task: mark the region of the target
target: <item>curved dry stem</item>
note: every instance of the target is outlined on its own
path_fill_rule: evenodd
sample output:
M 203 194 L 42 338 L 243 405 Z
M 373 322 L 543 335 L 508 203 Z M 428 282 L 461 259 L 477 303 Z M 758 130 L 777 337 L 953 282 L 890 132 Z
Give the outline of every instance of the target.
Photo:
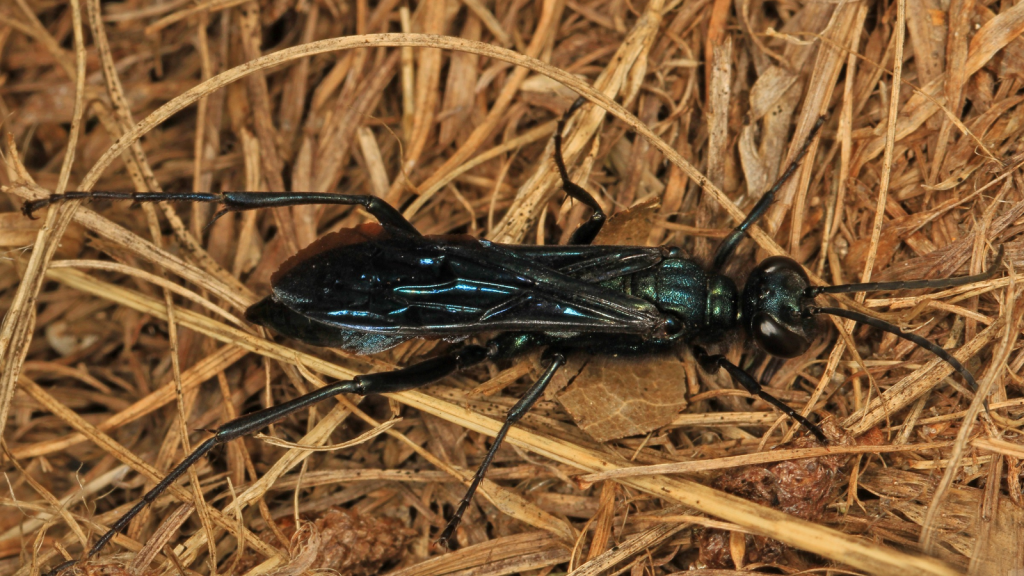
M 115 142 L 97 161 L 82 180 L 81 189 L 87 191 L 93 188 L 107 167 L 136 141 L 170 117 L 214 91 L 258 71 L 281 65 L 292 60 L 328 52 L 358 48 L 381 47 L 419 47 L 449 49 L 481 55 L 521 66 L 555 79 L 623 121 L 633 130 L 646 139 L 707 193 L 739 223 L 745 218 L 745 213 L 675 150 L 626 109 L 575 76 L 539 60 L 486 43 L 439 35 L 389 33 L 354 36 L 328 39 L 286 49 L 252 60 L 215 76 L 171 100 L 153 112 Z M 755 225 L 749 231 L 751 237 L 764 249 L 772 254 L 784 254 L 782 247 Z

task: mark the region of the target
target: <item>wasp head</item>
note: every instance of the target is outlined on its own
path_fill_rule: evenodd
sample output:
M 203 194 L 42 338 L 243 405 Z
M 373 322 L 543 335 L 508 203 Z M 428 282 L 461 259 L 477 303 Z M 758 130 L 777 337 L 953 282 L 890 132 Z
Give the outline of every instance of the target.
M 810 285 L 809 279 L 801 266 L 793 260 L 785 257 L 777 256 L 765 259 L 751 273 L 746 283 L 741 299 L 741 322 L 758 347 L 771 355 L 784 358 L 797 357 L 808 349 L 816 336 L 817 326 L 812 316 L 804 313 L 812 301 L 805 291 Z

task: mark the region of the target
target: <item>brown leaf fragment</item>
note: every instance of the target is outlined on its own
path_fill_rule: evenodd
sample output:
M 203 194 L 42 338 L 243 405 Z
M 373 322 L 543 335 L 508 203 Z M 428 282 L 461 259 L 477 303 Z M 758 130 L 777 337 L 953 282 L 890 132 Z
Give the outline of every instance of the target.
M 820 457 L 785 461 L 769 464 L 748 466 L 738 471 L 728 471 L 712 481 L 715 488 L 814 522 L 821 518 L 829 501 L 841 463 L 839 456 Z M 704 529 L 699 533 L 700 562 L 710 568 L 734 568 L 733 553 L 738 549 L 729 531 L 714 529 Z M 746 534 L 744 564 L 777 562 L 787 553 L 787 547 L 774 539 L 759 535 Z M 816 447 L 820 445 L 814 438 L 802 437 L 784 447 L 788 449 Z
M 643 434 L 670 423 L 677 414 L 686 407 L 686 382 L 682 372 L 681 360 L 672 353 L 638 358 L 596 356 L 572 358 L 556 378 L 568 381 L 567 385 L 556 397 L 580 428 L 600 442 Z
M 615 214 L 607 221 L 593 243 L 595 245 L 625 245 L 630 246 L 647 245 L 647 235 L 653 226 L 660 208 L 660 204 L 656 198 L 650 198 L 637 204 L 626 211 Z
M 397 560 L 404 554 L 407 541 L 416 533 L 397 520 L 390 518 L 377 518 L 360 514 L 353 510 L 333 507 L 314 516 L 308 517 L 297 532 L 294 517 L 289 516 L 277 521 L 277 527 L 290 539 L 291 557 L 288 566 L 279 566 L 275 574 L 300 574 L 309 571 L 322 571 L 353 576 L 367 576 L 379 573 L 382 567 Z M 243 575 L 256 566 L 261 560 L 258 556 L 246 556 L 240 560 L 234 568 L 231 574 Z M 257 534 L 262 540 L 273 545 L 279 545 L 273 531 L 268 529 Z

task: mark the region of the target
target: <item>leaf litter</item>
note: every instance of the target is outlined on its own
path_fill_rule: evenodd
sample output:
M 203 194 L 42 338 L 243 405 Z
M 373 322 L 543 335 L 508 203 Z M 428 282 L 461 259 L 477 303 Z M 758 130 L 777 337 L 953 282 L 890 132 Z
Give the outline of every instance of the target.
M 37 222 L 21 217 L 21 202 L 60 190 L 329 190 L 375 194 L 400 207 L 425 234 L 472 233 L 498 241 L 558 243 L 587 215 L 561 196 L 549 152 L 553 122 L 579 91 L 603 102 L 576 115 L 566 136 L 567 159 L 599 201 L 628 225 L 616 241 L 676 245 L 701 259 L 774 180 L 821 113 L 829 116 L 821 142 L 728 271 L 737 281 L 765 254 L 789 253 L 824 283 L 978 273 L 999 244 L 1014 267 L 1024 262 L 1020 95 L 1024 69 L 1020 5 L 919 0 L 891 3 L 561 2 L 378 3 L 323 1 L 55 3 L 27 0 L 0 5 L 0 117 L 4 118 L 0 258 L 0 414 L 8 487 L 0 522 L 0 573 L 24 574 L 81 553 L 80 535 L 94 538 L 210 428 L 266 404 L 284 402 L 326 379 L 400 365 L 440 344 L 417 341 L 370 359 L 273 340 L 228 320 L 266 291 L 270 274 L 299 247 L 330 231 L 366 221 L 358 210 L 307 207 L 224 217 L 208 228 L 210 207 L 161 207 L 149 215 L 124 203 L 54 208 Z M 239 573 L 312 568 L 312 527 L 286 536 L 298 500 L 307 528 L 339 514 L 371 528 L 344 532 L 357 548 L 391 539 L 361 570 L 396 574 L 610 572 L 666 574 L 711 564 L 699 544 L 714 533 L 721 566 L 854 570 L 864 573 L 998 573 L 1021 568 L 1021 367 L 1018 285 L 1004 276 L 958 294 L 874 294 L 865 305 L 901 320 L 960 356 L 990 389 L 990 417 L 928 354 L 859 326 L 783 367 L 771 385 L 791 405 L 834 417 L 862 451 L 835 464 L 836 455 L 760 463 L 757 455 L 801 447 L 789 424 L 724 381 L 694 369 L 686 354 L 645 362 L 643 372 L 618 359 L 580 360 L 580 373 L 514 430 L 458 535 L 459 549 L 446 552 L 431 545 L 504 413 L 528 383 L 528 366 L 479 368 L 419 392 L 322 407 L 273 426 L 279 447 L 247 438 L 199 462 L 195 477 L 159 500 L 86 570 L 135 562 L 141 573 Z M 725 496 L 770 475 L 781 490 L 791 467 L 829 472 L 793 486 L 815 490 L 813 513 L 794 518 L 779 491 L 755 498 L 760 506 Z M 391 420 L 397 407 L 403 420 L 358 446 L 310 455 L 301 445 L 342 445 Z M 632 466 L 690 465 L 682 475 L 617 476 Z M 738 338 L 722 351 L 758 372 L 760 362 Z M 387 32 L 454 36 L 365 36 Z M 578 475 L 607 475 L 588 486 Z

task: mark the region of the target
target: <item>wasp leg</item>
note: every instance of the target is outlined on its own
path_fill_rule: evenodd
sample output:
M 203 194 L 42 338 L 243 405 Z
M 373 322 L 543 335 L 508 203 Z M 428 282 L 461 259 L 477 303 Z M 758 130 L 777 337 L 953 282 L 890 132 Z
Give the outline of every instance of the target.
M 803 416 L 782 402 L 765 391 L 757 381 L 743 370 L 730 362 L 722 355 L 711 355 L 699 345 L 693 347 L 695 357 L 705 371 L 714 372 L 723 367 L 736 382 L 743 386 L 748 392 L 769 403 L 803 426 L 824 444 L 828 444 L 828 439 L 817 425 L 813 424 Z
M 218 445 L 251 434 L 300 410 L 343 393 L 353 393 L 362 395 L 390 393 L 417 388 L 438 380 L 461 369 L 478 363 L 488 358 L 487 349 L 479 346 L 466 346 L 449 354 L 426 360 L 405 368 L 393 371 L 359 376 L 351 380 L 334 383 L 284 403 L 252 413 L 231 421 L 214 431 L 214 435 L 201 444 L 152 489 L 144 495 L 141 501 L 119 518 L 88 552 L 84 559 L 92 558 L 143 509 L 165 491 L 197 461 Z M 49 572 L 44 576 L 54 576 L 77 562 L 73 560 L 65 562 Z
M 419 232 L 399 211 L 375 196 L 304 192 L 229 192 L 221 194 L 215 193 L 150 193 L 95 191 L 85 192 L 73 191 L 27 202 L 22 208 L 23 213 L 33 220 L 35 211 L 50 205 L 75 200 L 89 201 L 102 199 L 141 202 L 190 202 L 221 203 L 225 208 L 217 212 L 211 222 L 230 211 L 250 210 L 259 208 L 325 204 L 361 206 L 383 225 L 410 235 L 419 236 Z
M 140 202 L 221 202 L 221 194 L 205 193 L 151 193 L 104 191 L 70 191 L 60 194 L 53 194 L 44 198 L 28 201 L 22 207 L 23 214 L 30 219 L 36 219 L 34 212 L 48 206 L 75 200 L 91 201 L 96 200 L 108 200 Z
M 606 215 L 592 195 L 582 187 L 571 181 L 565 163 L 562 150 L 562 135 L 566 122 L 579 107 L 587 101 L 581 97 L 576 100 L 559 120 L 554 137 L 554 159 L 563 183 L 563 190 L 568 196 L 580 202 L 594 210 L 590 218 L 576 229 L 570 237 L 568 244 L 573 245 L 590 245 L 601 229 L 606 219 Z
M 774 201 L 776 194 L 795 172 L 814 141 L 817 134 L 824 123 L 826 117 L 822 116 L 817 121 L 812 128 L 804 144 L 788 167 L 770 189 L 766 191 L 748 215 L 729 235 L 718 248 L 711 268 L 711 272 L 718 272 L 732 254 L 747 230 L 763 216 Z
M 520 400 L 508 411 L 504 424 L 497 434 L 489 450 L 475 474 L 465 495 L 461 501 L 455 513 L 440 536 L 438 542 L 447 548 L 452 536 L 461 521 L 463 515 L 499 448 L 511 427 L 525 415 L 541 396 L 554 375 L 565 363 L 565 358 L 563 354 L 555 352 L 547 355 L 550 360 L 550 364 L 545 371 Z
M 759 382 L 762 387 L 769 387 L 771 380 L 786 362 L 786 358 L 771 356 L 768 361 L 768 363 L 759 379 Z
M 412 224 L 396 209 L 376 196 L 305 192 L 273 193 L 247 192 L 228 192 L 223 194 L 223 202 L 225 209 L 219 212 L 216 217 L 228 211 L 236 211 L 270 207 L 328 204 L 343 205 L 360 205 L 383 225 L 416 236 L 421 235 Z

